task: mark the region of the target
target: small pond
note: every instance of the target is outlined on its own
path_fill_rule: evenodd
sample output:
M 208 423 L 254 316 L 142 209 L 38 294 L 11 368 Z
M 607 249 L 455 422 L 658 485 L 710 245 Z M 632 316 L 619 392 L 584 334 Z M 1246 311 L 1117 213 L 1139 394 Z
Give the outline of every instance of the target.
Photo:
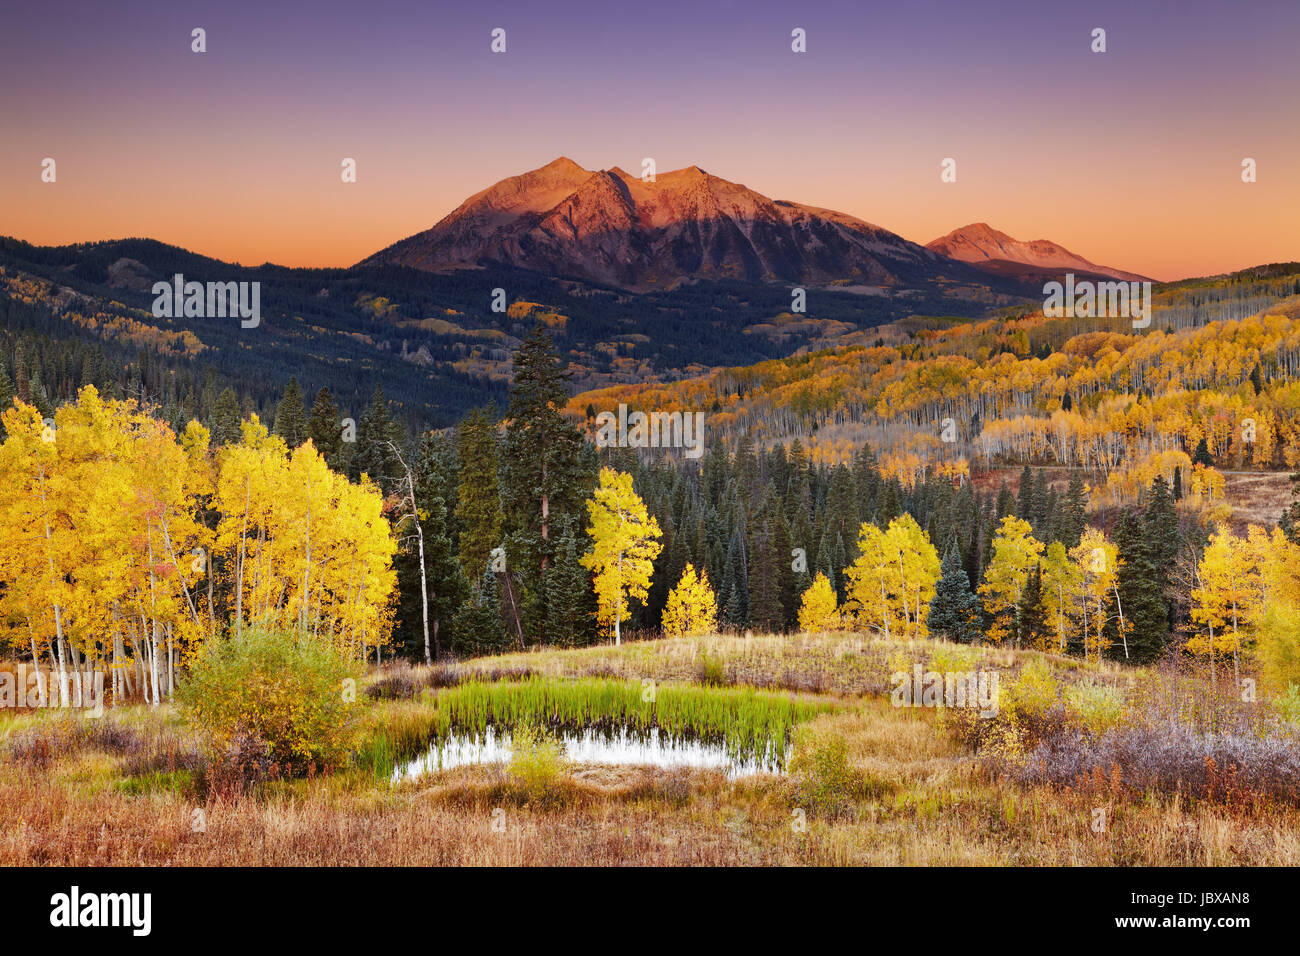
M 762 773 L 782 773 L 782 761 L 773 754 L 757 757 L 753 755 L 736 756 L 723 743 L 674 738 L 654 728 L 645 733 L 624 728 L 616 731 L 589 729 L 561 732 L 558 738 L 563 744 L 566 758 L 575 763 L 614 765 L 646 765 L 667 769 L 688 767 L 718 769 L 732 778 Z M 512 755 L 510 734 L 489 727 L 483 735 L 452 734 L 432 743 L 426 752 L 413 760 L 400 762 L 393 772 L 393 782 L 415 779 L 427 773 L 469 764 L 507 763 Z

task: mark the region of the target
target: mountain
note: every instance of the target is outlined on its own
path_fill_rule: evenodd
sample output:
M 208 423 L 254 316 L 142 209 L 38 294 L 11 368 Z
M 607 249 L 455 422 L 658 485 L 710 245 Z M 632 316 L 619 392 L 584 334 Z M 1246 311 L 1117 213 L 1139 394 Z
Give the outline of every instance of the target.
M 1017 240 L 981 221 L 964 226 L 926 244 L 926 248 L 941 255 L 968 263 L 993 275 L 1031 279 L 1057 277 L 1063 272 L 1133 281 L 1147 281 L 1147 277 L 1094 263 L 1049 240 L 1039 239 L 1028 241 Z
M 693 166 L 658 175 L 655 182 L 645 182 L 618 168 L 592 172 L 563 156 L 542 168 L 506 179 L 473 196 L 431 228 L 370 256 L 360 265 L 401 265 L 434 272 L 497 263 L 557 276 L 575 277 L 633 290 L 674 287 L 683 281 L 700 279 L 817 284 L 835 283 L 879 287 L 916 286 L 938 278 L 987 285 L 987 276 L 877 226 L 838 212 L 770 198 Z

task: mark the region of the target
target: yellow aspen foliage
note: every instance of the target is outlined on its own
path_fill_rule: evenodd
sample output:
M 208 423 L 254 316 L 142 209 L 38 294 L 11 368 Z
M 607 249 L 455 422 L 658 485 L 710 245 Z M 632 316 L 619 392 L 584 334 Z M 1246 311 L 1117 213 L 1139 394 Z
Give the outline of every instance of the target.
M 1212 672 L 1218 655 L 1232 655 L 1235 667 L 1239 667 L 1245 627 L 1262 610 L 1264 594 L 1260 572 L 1260 553 L 1247 542 L 1225 528 L 1211 536 L 1196 569 L 1192 597 L 1191 620 L 1205 629 L 1189 637 L 1186 646 L 1190 652 L 1209 656 Z
M 222 450 L 215 491 L 219 515 L 215 545 L 233 572 L 234 629 L 238 632 L 249 625 L 275 626 L 327 641 L 351 656 L 361 654 L 367 646 L 383 646 L 391 628 L 391 600 L 397 584 L 392 562 L 397 547 L 383 512 L 383 496 L 366 478 L 356 485 L 331 470 L 309 440 L 289 454 L 283 439 L 269 432 L 255 415 L 242 425 L 241 441 Z
M 928 536 L 908 513 L 891 521 L 884 531 L 869 523 L 863 523 L 859 535 L 859 557 L 848 570 L 850 600 L 860 611 L 859 620 L 879 631 L 887 639 L 892 636 L 917 638 L 929 636 L 926 621 L 940 571 L 940 559 Z
M 715 632 L 717 611 L 715 594 L 708 580 L 707 572 L 702 570 L 697 574 L 694 566 L 688 563 L 677 585 L 669 594 L 663 615 L 662 624 L 664 633 L 669 636 L 693 636 Z
M 590 522 L 588 530 L 592 540 L 591 550 L 580 559 L 582 566 L 593 572 L 598 606 L 598 622 L 615 636 L 615 644 L 621 644 L 621 622 L 630 616 L 628 599 L 646 600 L 653 570 L 653 562 L 661 550 L 661 533 L 657 520 L 649 515 L 642 499 L 635 493 L 631 475 L 604 466 L 601 471 L 598 485 L 587 505 Z
M 1049 647 L 1063 654 L 1078 632 L 1076 612 L 1081 600 L 1084 584 L 1083 570 L 1070 559 L 1063 543 L 1054 540 L 1047 548 L 1041 564 L 1042 574 L 1042 596 L 1048 627 L 1051 632 L 1053 647 Z
M 1043 543 L 1034 538 L 1030 524 L 1026 521 L 1008 514 L 1002 521 L 992 543 L 993 555 L 978 591 L 991 621 L 986 636 L 991 642 L 998 643 L 1014 634 L 1016 611 L 1031 571 L 1038 563 L 1044 549 Z
M 1080 620 L 1084 642 L 1085 659 L 1094 655 L 1099 659 L 1111 642 L 1104 631 L 1109 618 L 1118 571 L 1118 548 L 1108 540 L 1100 529 L 1089 527 L 1083 533 L 1079 544 L 1072 549 L 1070 555 L 1079 575 L 1081 586 L 1078 592 Z
M 813 582 L 802 594 L 801 605 L 798 611 L 798 620 L 800 628 L 806 632 L 836 630 L 840 624 L 836 593 L 825 573 L 818 572 Z

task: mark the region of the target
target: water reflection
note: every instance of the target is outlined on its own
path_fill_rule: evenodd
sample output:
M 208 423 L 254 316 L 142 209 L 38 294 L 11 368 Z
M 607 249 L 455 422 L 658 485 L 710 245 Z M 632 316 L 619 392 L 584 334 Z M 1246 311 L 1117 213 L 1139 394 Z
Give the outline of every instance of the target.
M 616 765 L 647 765 L 667 769 L 684 767 L 718 769 L 733 778 L 762 773 L 782 773 L 781 760 L 770 751 L 762 757 L 732 755 L 724 744 L 670 737 L 653 727 L 647 734 L 623 728 L 617 731 L 603 731 L 589 728 L 581 731 L 566 731 L 559 735 L 567 759 L 576 763 Z M 393 781 L 415 779 L 427 773 L 467 765 L 508 762 L 511 756 L 510 734 L 489 727 L 484 735 L 453 734 L 432 744 L 423 755 L 395 767 Z

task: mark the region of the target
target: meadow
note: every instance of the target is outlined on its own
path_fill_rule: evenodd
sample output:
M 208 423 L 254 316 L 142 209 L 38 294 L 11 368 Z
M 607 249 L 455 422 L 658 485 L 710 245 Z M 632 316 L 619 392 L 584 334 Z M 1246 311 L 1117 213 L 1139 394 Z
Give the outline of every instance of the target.
M 0 714 L 0 863 L 7 865 L 694 865 L 1294 865 L 1300 862 L 1300 730 L 1274 702 L 1237 700 L 1176 661 L 1136 670 L 1036 652 L 831 635 L 677 638 L 486 657 L 449 665 L 372 667 L 356 695 L 356 740 L 348 760 L 336 768 L 284 777 L 271 768 L 235 773 L 215 762 L 177 704 L 112 706 L 100 720 L 48 709 Z M 786 772 L 731 776 L 718 769 L 597 765 L 569 761 L 547 738 L 560 728 L 603 724 L 724 740 L 737 749 L 776 745 L 784 752 Z M 920 664 L 927 671 L 997 670 L 1001 689 L 998 716 L 982 720 L 966 709 L 894 706 L 890 676 Z M 392 767 L 454 728 L 471 731 L 493 724 L 522 730 L 513 760 L 393 780 Z

